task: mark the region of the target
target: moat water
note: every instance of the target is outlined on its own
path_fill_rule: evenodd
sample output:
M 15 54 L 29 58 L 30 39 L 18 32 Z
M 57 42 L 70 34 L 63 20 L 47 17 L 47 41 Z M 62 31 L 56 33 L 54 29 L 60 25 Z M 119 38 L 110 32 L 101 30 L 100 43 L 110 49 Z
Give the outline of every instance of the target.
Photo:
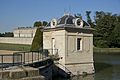
M 60 76 L 58 79 L 58 77 L 52 80 L 120 80 L 120 54 L 115 54 L 117 53 L 113 54 L 103 54 L 105 53 L 101 54 L 97 53 L 98 54 L 94 54 L 95 68 L 95 74 L 86 76 L 76 76 L 69 79 L 60 78 Z

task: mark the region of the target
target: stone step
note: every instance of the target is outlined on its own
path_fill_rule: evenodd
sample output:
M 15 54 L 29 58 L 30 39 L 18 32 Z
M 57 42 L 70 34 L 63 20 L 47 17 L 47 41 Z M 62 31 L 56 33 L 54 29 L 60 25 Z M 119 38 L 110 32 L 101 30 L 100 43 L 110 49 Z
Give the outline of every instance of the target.
M 14 79 L 17 80 L 45 80 L 45 77 L 43 76 L 35 76 L 31 77 L 27 77 L 19 79 Z
M 21 67 L 23 68 L 19 68 L 10 70 L 0 71 L 0 79 L 18 79 L 26 77 L 30 77 L 39 76 L 39 70 L 37 68 L 27 67 Z
M 45 77 L 43 76 L 34 76 L 32 77 L 26 77 L 18 79 L 6 79 L 8 78 L 4 79 L 0 79 L 1 80 L 45 80 Z

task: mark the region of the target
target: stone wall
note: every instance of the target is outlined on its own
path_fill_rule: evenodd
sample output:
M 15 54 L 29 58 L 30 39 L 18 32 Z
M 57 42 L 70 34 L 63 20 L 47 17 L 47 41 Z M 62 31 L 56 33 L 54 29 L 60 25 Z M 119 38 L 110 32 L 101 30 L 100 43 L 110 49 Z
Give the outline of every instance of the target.
M 0 80 L 45 80 L 45 76 L 44 78 L 43 76 L 39 74 L 39 69 L 30 67 L 18 67 L 18 68 L 6 70 L 0 71 Z
M 31 45 L 33 40 L 33 38 L 23 38 L 11 37 L 0 37 L 0 43 L 4 43 L 17 44 L 27 44 Z
M 68 33 L 67 31 L 66 35 L 66 39 L 65 39 L 67 43 L 66 44 L 66 53 L 65 58 L 66 56 L 65 61 L 65 65 L 67 68 L 68 69 L 73 73 L 71 74 L 78 75 L 85 73 L 90 74 L 94 73 L 93 57 L 93 34 L 81 33 L 73 33 L 75 32 Z M 82 48 L 81 50 L 77 50 L 77 39 L 80 38 L 81 38 L 82 42 L 81 44 L 82 44 L 81 48 Z
M 30 36 L 31 38 L 34 37 L 36 32 L 37 28 L 31 28 L 27 27 L 29 28 L 23 27 L 15 29 L 14 28 L 13 34 L 14 32 L 14 37 L 29 38 Z

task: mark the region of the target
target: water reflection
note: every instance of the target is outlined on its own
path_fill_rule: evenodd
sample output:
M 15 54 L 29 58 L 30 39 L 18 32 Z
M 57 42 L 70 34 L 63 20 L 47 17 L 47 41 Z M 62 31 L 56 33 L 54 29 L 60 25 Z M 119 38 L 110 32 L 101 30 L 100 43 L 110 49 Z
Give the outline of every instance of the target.
M 94 63 L 95 67 L 95 74 L 94 75 L 82 76 L 77 76 L 73 77 L 70 79 L 66 79 L 58 78 L 53 80 L 120 80 L 120 53 L 119 55 L 115 54 L 106 54 L 102 53 L 104 54 L 100 54 L 96 53 L 98 54 L 94 54 L 94 58 L 95 64 Z
M 71 80 L 94 80 L 94 75 L 90 75 L 86 76 L 76 76 L 70 79 Z
M 106 68 L 100 71 L 95 73 L 95 75 L 94 80 L 112 80 L 112 67 L 108 67 L 110 68 Z

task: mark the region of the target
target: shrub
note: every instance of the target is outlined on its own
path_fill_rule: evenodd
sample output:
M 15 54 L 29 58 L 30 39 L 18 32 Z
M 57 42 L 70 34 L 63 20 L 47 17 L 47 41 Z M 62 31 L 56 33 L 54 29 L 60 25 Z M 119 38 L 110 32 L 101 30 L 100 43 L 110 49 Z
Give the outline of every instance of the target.
M 35 35 L 33 40 L 32 45 L 30 50 L 33 51 L 37 51 L 42 48 L 43 48 L 43 31 L 42 33 L 41 28 L 37 28 Z

